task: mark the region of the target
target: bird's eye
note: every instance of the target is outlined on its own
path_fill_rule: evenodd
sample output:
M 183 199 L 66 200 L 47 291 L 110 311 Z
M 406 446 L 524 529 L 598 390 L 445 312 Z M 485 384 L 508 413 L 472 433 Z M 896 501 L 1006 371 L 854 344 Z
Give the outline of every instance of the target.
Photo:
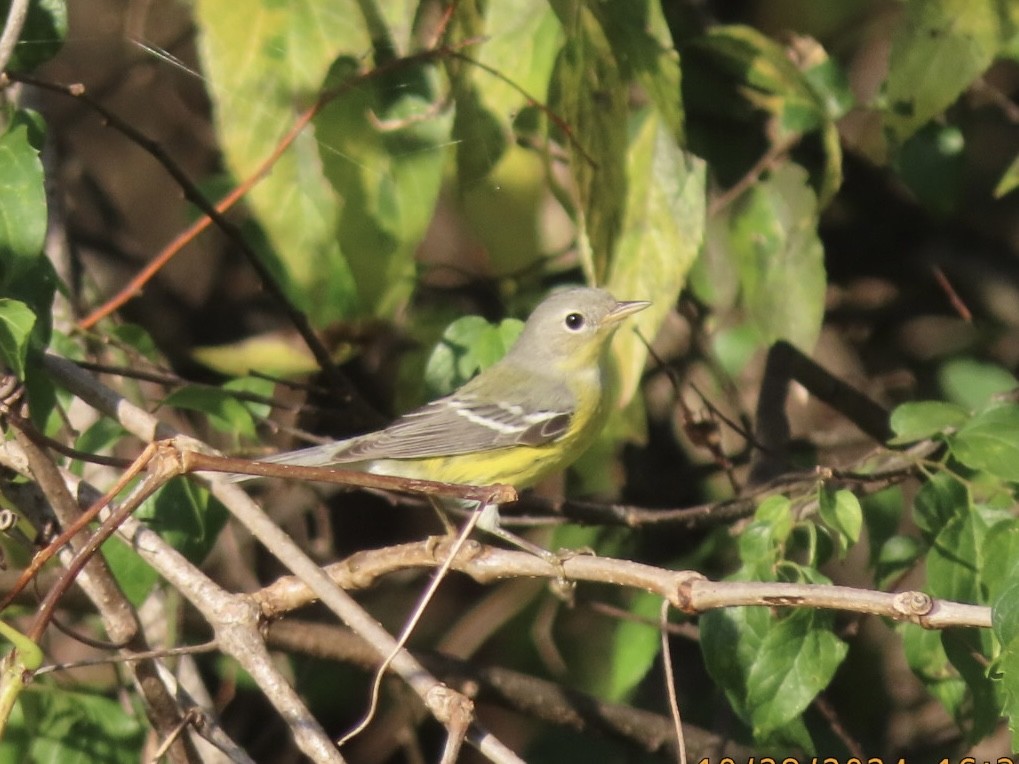
M 572 331 L 578 331 L 583 328 L 585 321 L 584 317 L 582 314 L 574 312 L 567 315 L 565 321 L 566 326 Z

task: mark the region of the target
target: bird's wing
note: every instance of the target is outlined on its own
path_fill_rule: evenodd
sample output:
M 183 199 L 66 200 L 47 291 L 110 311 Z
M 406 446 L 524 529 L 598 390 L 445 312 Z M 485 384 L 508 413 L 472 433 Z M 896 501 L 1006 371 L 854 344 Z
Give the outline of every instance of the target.
M 405 415 L 384 429 L 342 443 L 333 455 L 333 461 L 343 463 L 387 458 L 406 459 L 446 456 L 501 448 L 516 445 L 538 446 L 556 439 L 567 430 L 574 410 L 573 399 L 565 385 L 536 396 L 533 384 L 524 387 L 525 393 L 510 394 L 507 398 L 494 402 L 472 394 L 469 386 L 451 396 L 438 400 Z M 541 406 L 534 405 L 533 401 L 541 401 Z

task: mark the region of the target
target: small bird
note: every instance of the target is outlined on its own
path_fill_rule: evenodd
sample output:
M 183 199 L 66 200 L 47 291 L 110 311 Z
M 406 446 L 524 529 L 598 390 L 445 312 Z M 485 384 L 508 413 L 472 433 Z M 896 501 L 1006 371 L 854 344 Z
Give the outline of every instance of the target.
M 594 440 L 608 416 L 606 373 L 608 343 L 623 319 L 649 306 L 649 301 L 618 301 L 604 289 L 574 288 L 553 292 L 533 310 L 516 342 L 502 359 L 450 394 L 404 415 L 385 428 L 353 438 L 268 457 L 265 462 L 306 466 L 338 466 L 380 474 L 472 485 L 508 484 L 520 490 L 571 464 Z M 516 544 L 521 540 L 495 527 L 498 517 L 480 526 Z

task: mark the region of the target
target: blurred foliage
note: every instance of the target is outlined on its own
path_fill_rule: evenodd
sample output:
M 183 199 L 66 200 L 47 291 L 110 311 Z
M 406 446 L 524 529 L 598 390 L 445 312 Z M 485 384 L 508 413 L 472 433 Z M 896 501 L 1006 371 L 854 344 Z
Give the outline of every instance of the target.
M 382 408 L 444 394 L 501 357 L 529 311 L 552 286 L 583 281 L 652 304 L 613 345 L 614 419 L 565 484 L 610 498 L 654 497 L 649 504 L 729 498 L 733 490 L 718 459 L 710 460 L 670 395 L 649 395 L 660 378 L 646 344 L 661 332 L 665 366 L 679 378 L 696 379 L 705 398 L 737 400 L 768 345 L 783 339 L 819 356 L 852 279 L 832 279 L 833 272 L 885 276 L 913 302 L 940 257 L 907 255 L 932 240 L 952 242 L 964 291 L 980 306 L 967 334 L 926 330 L 956 352 L 919 342 L 905 362 L 917 383 L 909 389 L 870 387 L 894 408 L 890 448 L 900 455 L 919 442 L 932 446 L 910 466 L 915 483 L 870 492 L 866 478 L 877 463 L 852 457 L 852 480 L 821 469 L 813 486 L 765 496 L 737 532 L 610 534 L 598 529 L 561 528 L 555 539 L 728 580 L 828 584 L 843 575 L 859 586 L 893 590 L 905 580 L 936 597 L 993 607 L 993 629 L 935 632 L 899 623 L 894 643 L 928 698 L 941 705 L 953 757 L 997 733 L 1004 716 L 1019 749 L 1019 406 L 1013 400 L 1019 271 L 1013 224 L 1001 223 L 1019 184 L 1019 4 L 1006 0 L 712 2 L 540 0 L 230 2 L 195 0 L 188 8 L 220 163 L 202 178 L 203 188 L 258 177 L 244 201 L 248 243 L 373 403 Z M 877 753 L 892 755 L 890 731 L 871 732 L 860 718 L 896 693 L 863 685 L 854 667 L 882 663 L 833 612 L 739 607 L 706 612 L 696 623 L 702 670 L 681 689 L 680 706 L 723 697 L 734 718 L 717 720 L 696 709 L 692 721 L 768 751 L 849 754 L 832 730 L 847 727 Z M 0 363 L 26 386 L 32 419 L 48 435 L 87 451 L 113 453 L 124 446 L 124 430 L 106 420 L 68 427 L 71 398 L 40 371 L 40 354 L 48 350 L 127 368 L 153 368 L 162 361 L 156 331 L 109 319 L 92 335 L 75 332 L 65 313 L 94 300 L 74 268 L 57 278 L 47 241 L 47 185 L 71 182 L 43 161 L 47 122 L 8 89 L 0 106 Z M 312 354 L 274 333 L 186 349 L 196 383 L 125 381 L 123 392 L 230 449 L 252 448 L 265 437 L 273 385 L 261 375 L 299 376 L 315 370 Z M 136 761 L 145 732 L 141 717 L 103 691 L 44 680 L 29 688 L 15 681 L 1 708 L 17 697 L 0 750 L 2 761 Z M 614 590 L 598 594 L 629 618 L 607 624 L 575 611 L 558 616 L 567 681 L 606 700 L 664 708 L 651 679 L 661 661 L 657 598 Z M 206 561 L 227 522 L 226 510 L 194 483 L 176 482 L 152 497 L 137 515 L 195 563 Z M 35 71 L 76 36 L 61 0 L 33 0 L 9 71 Z M 102 552 L 134 605 L 165 585 L 125 543 L 114 538 Z M 530 601 L 490 645 L 492 660 L 543 671 L 527 633 L 539 607 Z M 879 338 L 896 333 L 888 308 L 844 318 L 845 333 Z M 532 755 L 581 762 L 594 754 L 539 730 L 533 736 Z M 320 673 L 304 681 L 318 713 L 344 724 Z M 818 446 L 800 466 L 828 468 L 840 458 Z M 894 365 L 876 351 L 868 358 L 875 379 Z M 747 460 L 729 440 L 716 446 L 742 468 Z M 305 117 L 309 122 L 277 158 L 272 153 Z M 911 756 L 928 744 L 922 728 L 908 737 Z M 364 698 L 345 684 L 342 701 L 359 710 Z M 348 543 L 368 546 L 372 534 L 355 527 Z M 228 684 L 235 679 L 220 661 L 208 673 Z M 397 623 L 404 601 L 377 606 Z M 986 264 L 984 280 L 966 279 L 973 261 Z M 221 274 L 221 296 L 240 286 Z M 8 559 L 25 555 L 4 539 Z

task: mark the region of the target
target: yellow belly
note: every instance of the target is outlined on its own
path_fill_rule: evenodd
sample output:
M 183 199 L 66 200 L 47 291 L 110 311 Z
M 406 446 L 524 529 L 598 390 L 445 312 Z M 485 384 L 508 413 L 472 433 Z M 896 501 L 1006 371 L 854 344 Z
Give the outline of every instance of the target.
M 583 422 L 580 427 L 574 427 L 559 439 L 540 446 L 517 446 L 465 454 L 407 460 L 391 459 L 376 460 L 365 467 L 373 473 L 472 485 L 508 484 L 520 489 L 528 487 L 549 475 L 566 468 L 587 450 L 604 424 L 605 412 L 599 401 L 590 415 L 579 417 Z

